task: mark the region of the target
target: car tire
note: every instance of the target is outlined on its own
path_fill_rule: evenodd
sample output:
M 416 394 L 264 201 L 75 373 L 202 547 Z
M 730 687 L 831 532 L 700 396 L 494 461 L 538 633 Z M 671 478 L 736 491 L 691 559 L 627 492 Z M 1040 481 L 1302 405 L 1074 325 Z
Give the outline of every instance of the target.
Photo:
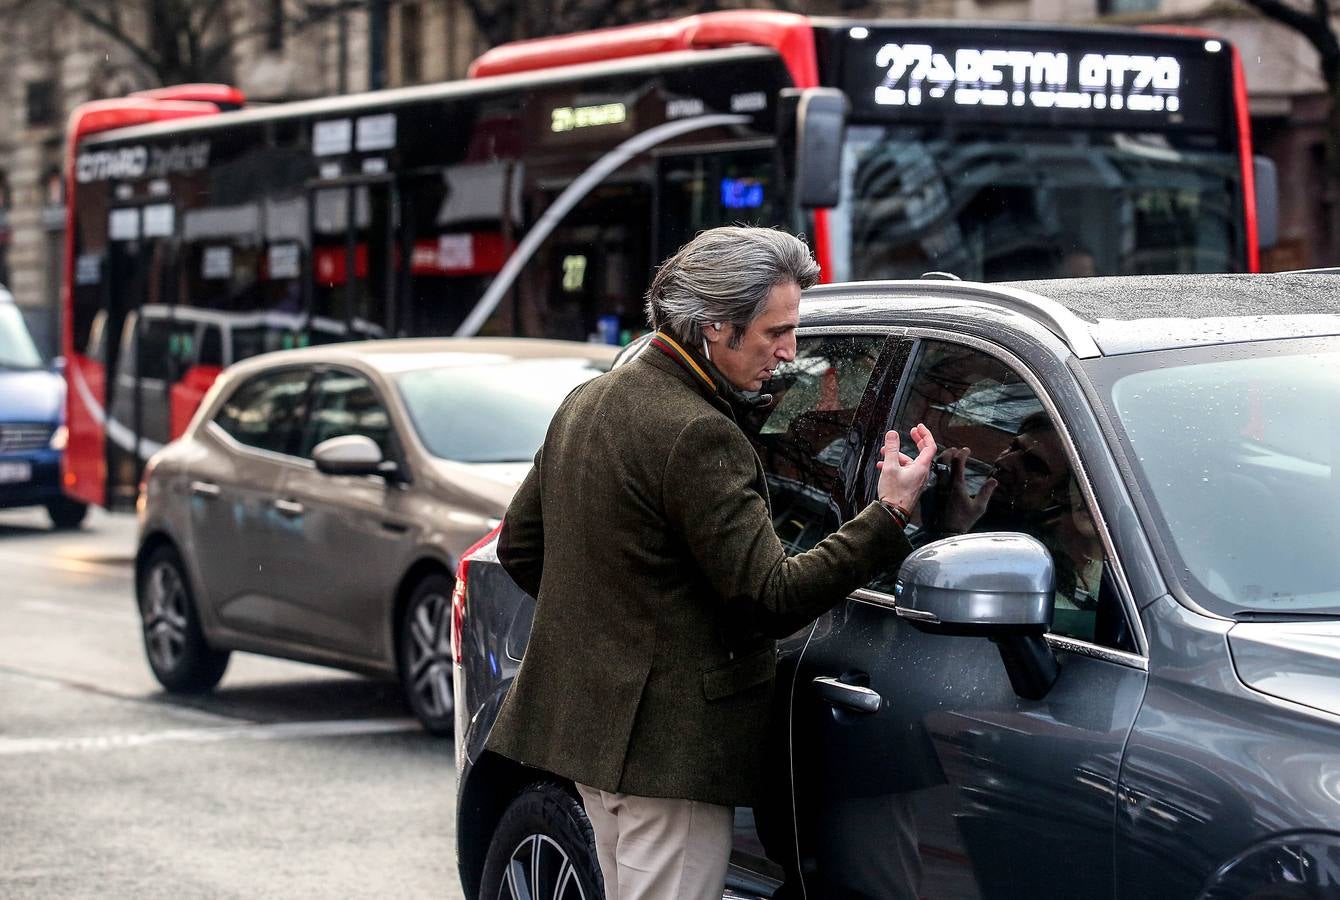
M 85 519 L 88 509 L 87 504 L 67 499 L 60 499 L 48 504 L 46 508 L 54 528 L 60 530 L 74 529 L 80 526 Z
M 192 694 L 208 692 L 220 681 L 228 664 L 230 652 L 215 650 L 209 646 L 203 635 L 194 598 L 180 556 L 171 546 L 163 545 L 152 551 L 140 571 L 136 586 L 146 657 L 154 676 L 166 690 L 173 693 Z
M 415 586 L 406 605 L 400 624 L 398 666 L 406 702 L 425 730 L 434 735 L 451 735 L 454 727 L 453 657 L 450 638 L 452 608 L 451 599 L 454 583 L 446 574 L 434 573 L 422 578 Z
M 494 832 L 485 860 L 479 900 L 601 900 L 604 894 L 591 825 L 579 800 L 556 784 L 540 782 L 525 788 L 505 811 Z

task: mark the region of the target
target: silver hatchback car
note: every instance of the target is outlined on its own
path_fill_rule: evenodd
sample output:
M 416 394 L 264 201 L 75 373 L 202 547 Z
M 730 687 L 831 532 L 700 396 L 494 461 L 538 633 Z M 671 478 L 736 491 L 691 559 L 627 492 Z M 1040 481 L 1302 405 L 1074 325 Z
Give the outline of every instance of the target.
M 424 339 L 337 344 L 259 356 L 232 366 L 216 381 L 185 433 L 148 460 L 140 493 L 136 585 L 147 659 L 158 681 L 171 692 L 199 693 L 216 686 L 234 649 L 399 679 L 413 712 L 431 733 L 450 733 L 453 715 L 450 614 L 456 564 L 466 550 L 496 526 L 529 466 L 555 409 L 573 387 L 609 368 L 617 350 L 603 345 L 520 339 Z

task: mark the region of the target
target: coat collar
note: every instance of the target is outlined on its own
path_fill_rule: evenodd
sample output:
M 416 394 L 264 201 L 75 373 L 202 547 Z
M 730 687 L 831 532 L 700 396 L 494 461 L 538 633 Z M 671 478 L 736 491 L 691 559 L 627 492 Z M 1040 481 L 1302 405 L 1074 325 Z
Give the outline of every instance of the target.
M 662 329 L 655 332 L 649 343 L 649 348 L 640 355 L 657 368 L 674 374 L 683 382 L 699 391 L 705 398 L 735 418 L 740 413 L 770 404 L 773 399 L 768 395 L 749 396 L 735 387 L 701 353 L 682 343 Z

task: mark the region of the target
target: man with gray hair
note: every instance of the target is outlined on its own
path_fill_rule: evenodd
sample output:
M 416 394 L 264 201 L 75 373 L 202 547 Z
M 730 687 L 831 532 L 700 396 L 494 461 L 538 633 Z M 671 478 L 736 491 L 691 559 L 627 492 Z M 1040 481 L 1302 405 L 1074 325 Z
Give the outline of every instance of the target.
M 788 558 L 772 526 L 762 466 L 736 419 L 735 407 L 764 385 L 777 366 L 795 357 L 801 290 L 814 284 L 820 272 L 804 242 L 777 229 L 730 227 L 704 231 L 661 266 L 647 294 L 647 311 L 656 332 L 638 358 L 576 389 L 558 409 L 533 467 L 506 513 L 497 552 L 505 568 L 538 602 L 526 654 L 489 739 L 490 750 L 574 782 L 590 818 L 608 900 L 721 898 L 731 846 L 733 807 L 754 802 L 776 659 L 774 641 L 813 620 L 911 551 L 902 528 L 927 479 L 936 445 L 924 425 L 912 429 L 916 459 L 901 454 L 895 433 L 885 435 L 876 501 L 808 552 Z

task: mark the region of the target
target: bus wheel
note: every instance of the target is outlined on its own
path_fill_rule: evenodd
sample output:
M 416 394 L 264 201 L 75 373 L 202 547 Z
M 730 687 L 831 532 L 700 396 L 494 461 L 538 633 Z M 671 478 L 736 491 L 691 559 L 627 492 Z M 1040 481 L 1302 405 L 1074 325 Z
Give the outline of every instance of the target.
M 156 678 L 165 689 L 174 693 L 203 693 L 212 689 L 222 677 L 229 659 L 229 652 L 213 650 L 207 643 L 200 628 L 198 614 L 179 555 L 171 546 L 163 545 L 153 551 L 141 569 L 137 581 L 137 596 L 147 659 Z
M 453 659 L 450 640 L 452 579 L 443 574 L 429 574 L 419 581 L 409 599 L 400 623 L 399 648 L 399 671 L 406 700 L 413 714 L 430 734 L 439 735 L 452 734 L 454 723 Z
M 63 498 L 47 505 L 47 512 L 55 528 L 61 530 L 77 528 L 81 525 L 87 513 L 88 508 L 86 504 Z
M 575 797 L 555 784 L 540 781 L 524 789 L 507 809 L 494 832 L 485 861 L 479 900 L 520 900 L 526 898 L 549 900 L 600 900 L 604 896 L 602 879 L 599 872 L 592 828 L 581 804 Z

